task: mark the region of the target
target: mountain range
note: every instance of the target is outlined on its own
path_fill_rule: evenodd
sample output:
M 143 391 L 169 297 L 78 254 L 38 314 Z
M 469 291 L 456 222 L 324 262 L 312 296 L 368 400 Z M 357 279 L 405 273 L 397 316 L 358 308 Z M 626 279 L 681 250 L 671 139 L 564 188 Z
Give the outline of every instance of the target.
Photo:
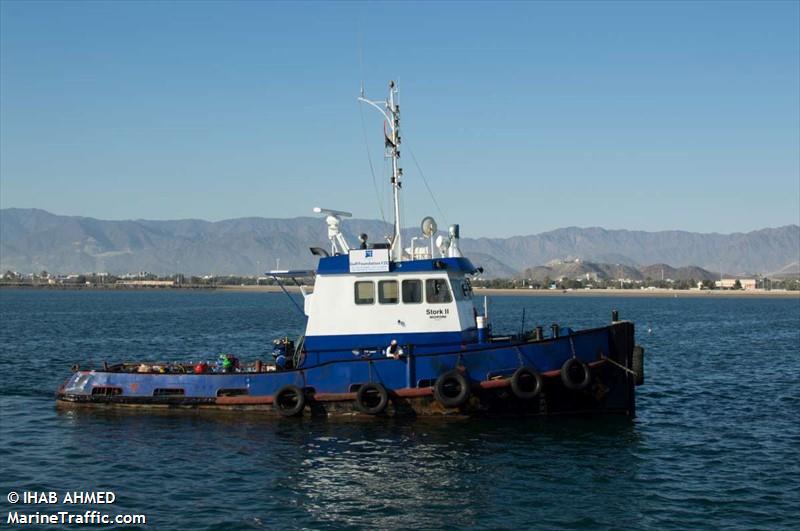
M 211 222 L 192 219 L 167 221 L 149 220 L 102 220 L 85 217 L 56 215 L 42 210 L 9 208 L 0 210 L 0 269 L 26 273 L 46 270 L 53 273 L 88 272 L 108 272 L 114 274 L 143 271 L 161 274 L 183 272 L 188 274 L 253 275 L 275 267 L 279 259 L 281 268 L 313 268 L 317 260 L 308 251 L 309 246 L 328 248 L 324 219 L 307 217 L 284 219 L 252 217 Z M 483 266 L 490 277 L 511 277 L 554 260 L 596 262 L 636 268 L 653 264 L 660 270 L 664 263 L 676 268 L 692 266 L 733 274 L 787 272 L 796 270 L 800 261 L 800 225 L 790 225 L 742 233 L 725 234 L 676 231 L 653 232 L 570 227 L 531 235 L 502 238 L 461 238 L 461 249 L 477 265 Z M 348 219 L 341 224 L 348 241 L 355 243 L 357 234 L 367 233 L 372 241 L 384 241 L 383 236 L 391 233 L 391 227 L 379 220 Z M 405 243 L 419 234 L 418 229 L 404 230 Z

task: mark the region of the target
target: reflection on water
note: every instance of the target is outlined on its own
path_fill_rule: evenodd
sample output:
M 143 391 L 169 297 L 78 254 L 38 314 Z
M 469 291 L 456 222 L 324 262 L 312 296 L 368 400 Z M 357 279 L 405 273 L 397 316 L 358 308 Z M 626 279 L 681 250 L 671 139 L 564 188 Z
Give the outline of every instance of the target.
M 377 420 L 343 419 L 328 420 L 262 419 L 255 413 L 234 416 L 215 414 L 151 414 L 116 410 L 100 412 L 78 410 L 63 412 L 57 416 L 69 438 L 64 448 L 77 450 L 92 445 L 94 454 L 114 455 L 118 462 L 110 465 L 120 482 L 150 474 L 167 482 L 177 470 L 189 483 L 172 487 L 172 499 L 194 504 L 211 495 L 205 511 L 210 518 L 216 515 L 221 501 L 226 511 L 240 515 L 237 524 L 274 521 L 275 512 L 312 527 L 404 527 L 417 518 L 421 524 L 433 520 L 457 527 L 476 527 L 486 521 L 511 522 L 520 508 L 563 523 L 562 516 L 548 506 L 531 504 L 538 491 L 567 493 L 584 482 L 600 485 L 619 481 L 621 475 L 636 476 L 639 461 L 636 457 L 640 441 L 635 424 L 627 419 L 471 420 L 458 419 L 416 420 L 381 419 Z M 139 449 L 135 456 L 120 455 L 120 440 L 127 447 Z M 204 486 L 213 489 L 199 496 Z

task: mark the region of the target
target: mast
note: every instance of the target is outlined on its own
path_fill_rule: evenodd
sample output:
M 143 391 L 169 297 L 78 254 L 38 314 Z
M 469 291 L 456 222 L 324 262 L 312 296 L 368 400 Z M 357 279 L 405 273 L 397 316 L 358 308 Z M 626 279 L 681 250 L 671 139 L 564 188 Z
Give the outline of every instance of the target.
M 395 82 L 390 80 L 388 100 L 382 101 L 372 101 L 365 98 L 363 87 L 358 100 L 374 107 L 383 115 L 386 121 L 386 126 L 384 130 L 386 157 L 390 158 L 392 163 L 392 173 L 390 181 L 392 187 L 394 207 L 394 232 L 390 246 L 392 260 L 401 261 L 403 257 L 403 249 L 401 231 L 400 206 L 400 192 L 402 185 L 403 170 L 399 165 L 400 152 L 399 147 L 401 141 L 400 132 L 400 124 L 399 105 L 397 101 L 398 90 Z

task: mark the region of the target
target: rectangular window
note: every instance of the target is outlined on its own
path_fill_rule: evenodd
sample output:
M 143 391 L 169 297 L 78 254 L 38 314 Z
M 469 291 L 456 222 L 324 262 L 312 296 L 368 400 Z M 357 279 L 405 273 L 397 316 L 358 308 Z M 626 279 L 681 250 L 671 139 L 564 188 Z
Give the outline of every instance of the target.
M 232 388 L 230 389 L 219 389 L 217 392 L 217 396 L 220 397 L 243 396 L 250 394 L 248 388 Z
M 94 386 L 91 393 L 92 395 L 115 396 L 122 394 L 122 389 L 118 387 L 104 386 Z
M 355 302 L 357 305 L 374 304 L 375 300 L 375 286 L 373 281 L 359 281 L 355 283 Z
M 413 279 L 411 280 L 402 280 L 402 299 L 403 303 L 422 303 L 422 285 L 421 280 Z
M 180 388 L 156 388 L 153 392 L 153 396 L 181 396 L 185 395 L 184 389 Z
M 398 282 L 393 280 L 378 281 L 378 291 L 379 303 L 384 304 L 395 304 L 399 302 L 398 291 Z
M 426 299 L 428 303 L 448 303 L 452 301 L 452 299 L 446 278 L 445 279 L 428 279 L 426 282 Z
M 467 278 L 452 278 L 451 282 L 453 293 L 456 300 L 470 300 L 472 297 L 472 290 L 470 280 Z

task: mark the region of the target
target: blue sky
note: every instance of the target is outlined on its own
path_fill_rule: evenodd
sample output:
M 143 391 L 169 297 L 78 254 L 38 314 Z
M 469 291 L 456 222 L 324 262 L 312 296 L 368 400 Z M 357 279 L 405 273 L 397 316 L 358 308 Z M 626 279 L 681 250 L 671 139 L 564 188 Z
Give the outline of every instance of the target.
M 248 216 L 283 217 L 308 216 L 315 205 L 352 211 L 357 217 L 381 218 L 371 177 L 357 97 L 362 78 L 372 99 L 384 98 L 388 79 L 398 78 L 403 121 L 404 225 L 411 226 L 430 213 L 442 224 L 460 222 L 464 236 L 509 236 L 572 226 L 730 233 L 800 222 L 800 2 L 331 3 L 207 2 L 22 2 L 0 1 L 0 207 L 38 207 L 57 213 L 105 218 L 218 219 Z M 389 192 L 382 152 L 382 121 L 374 110 L 363 108 L 367 136 L 386 210 Z M 414 153 L 443 211 L 437 211 L 409 154 Z

